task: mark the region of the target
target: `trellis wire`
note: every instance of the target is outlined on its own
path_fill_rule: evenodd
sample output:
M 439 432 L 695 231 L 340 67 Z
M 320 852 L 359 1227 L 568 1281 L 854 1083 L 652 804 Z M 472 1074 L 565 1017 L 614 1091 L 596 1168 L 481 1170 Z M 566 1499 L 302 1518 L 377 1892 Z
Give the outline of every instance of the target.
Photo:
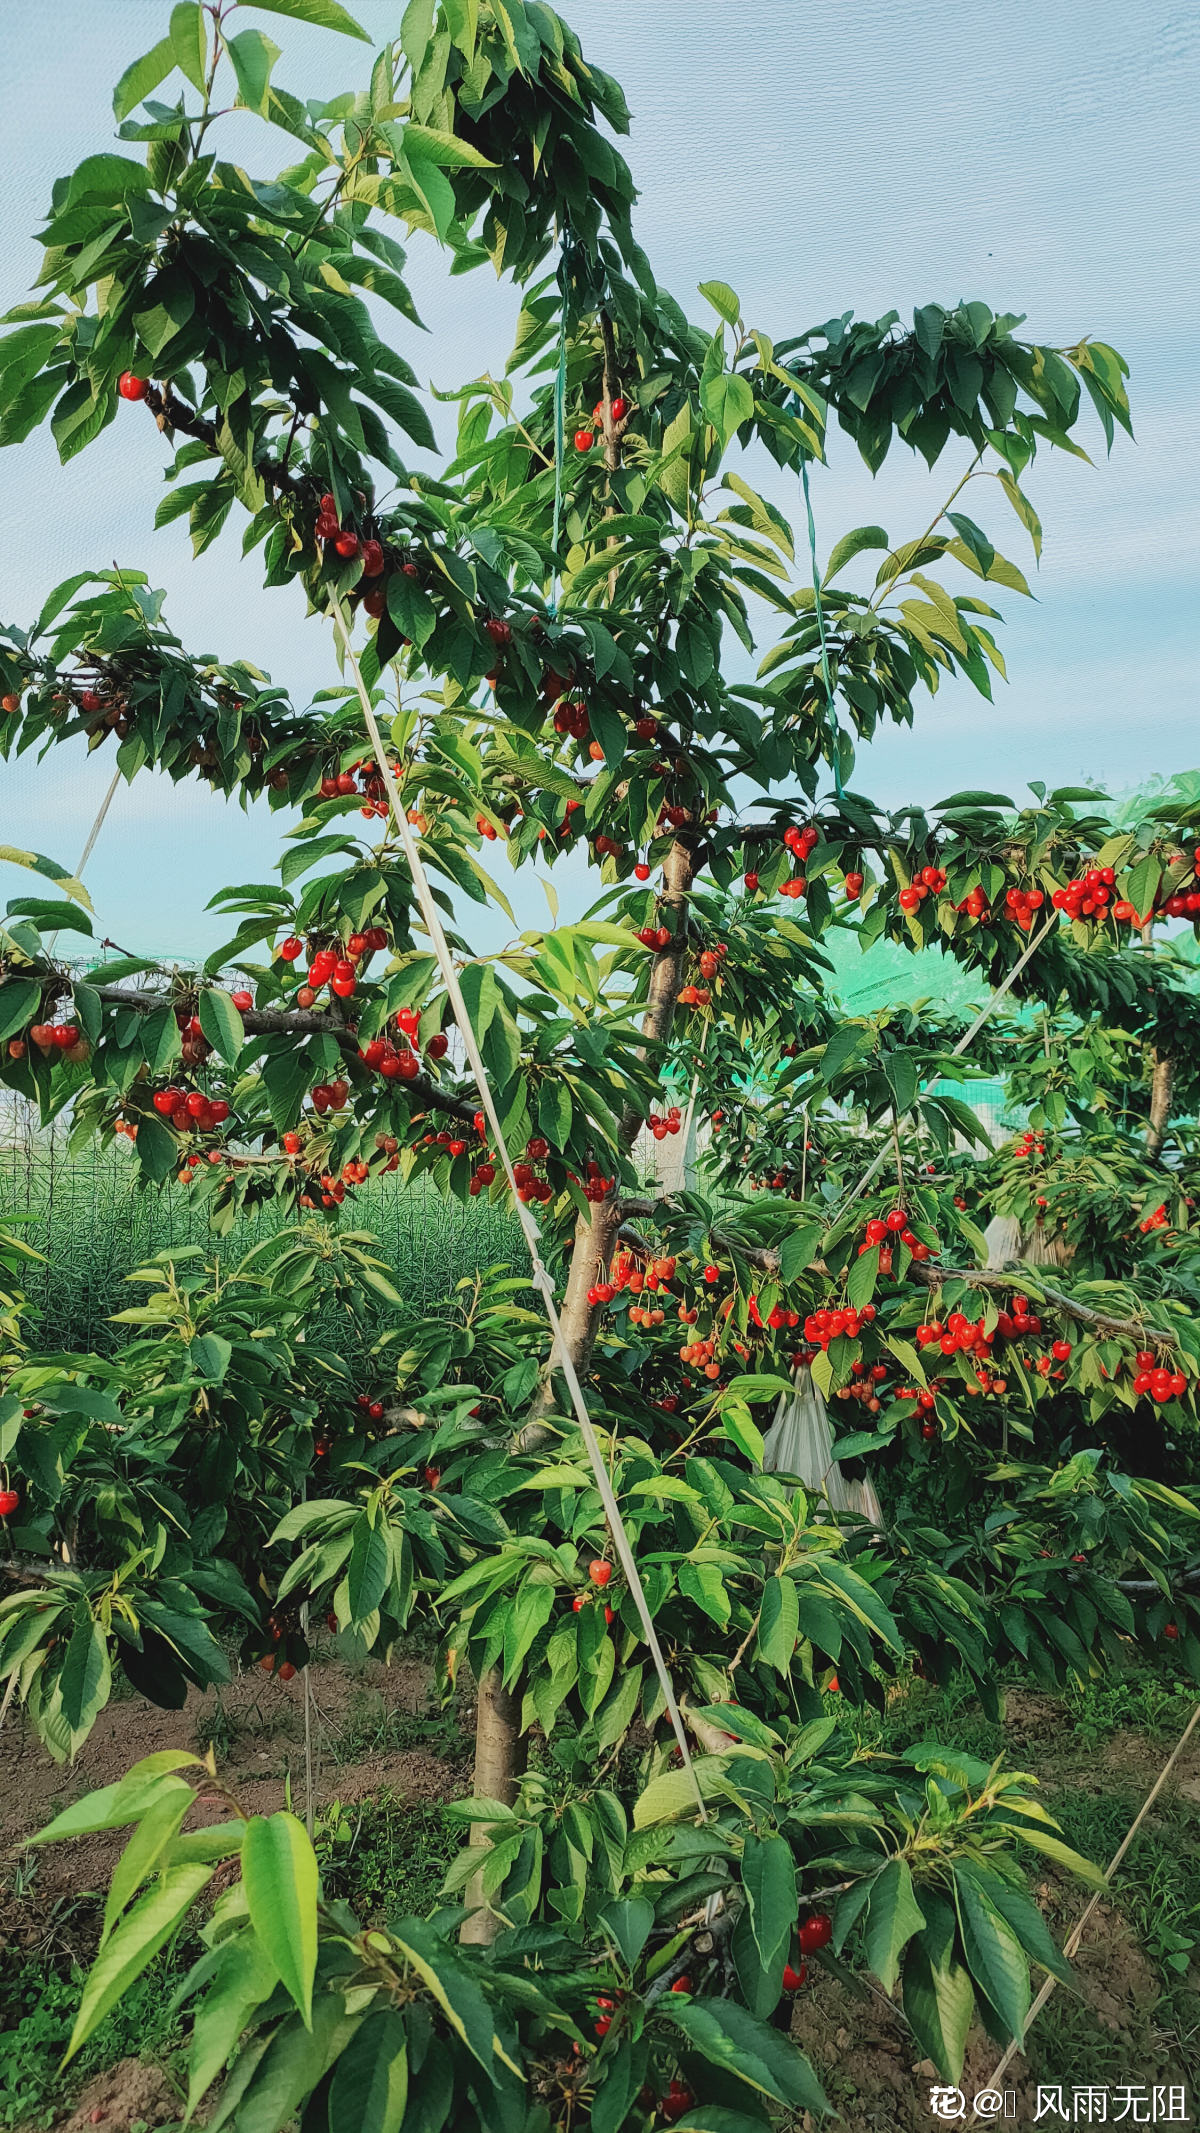
M 370 697 L 353 647 L 341 600 L 331 593 L 331 614 L 355 680 L 365 722 L 417 898 L 497 1152 L 503 1166 L 530 1255 L 532 1283 L 541 1296 L 552 1334 L 551 1366 L 557 1364 L 566 1383 L 617 1554 L 633 1597 L 686 1773 L 692 1787 L 702 1821 L 709 1817 L 691 1755 L 687 1734 L 637 1565 L 574 1362 L 563 1338 L 552 1278 L 540 1255 L 540 1230 L 528 1207 L 520 1199 L 511 1156 L 488 1076 L 439 914 L 385 748 Z

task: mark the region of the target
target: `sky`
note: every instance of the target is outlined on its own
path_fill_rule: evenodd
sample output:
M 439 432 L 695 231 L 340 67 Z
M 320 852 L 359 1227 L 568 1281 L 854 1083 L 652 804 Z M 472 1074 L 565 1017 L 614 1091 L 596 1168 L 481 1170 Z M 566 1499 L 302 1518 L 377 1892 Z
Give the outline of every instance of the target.
M 779 339 L 849 309 L 868 317 L 966 297 L 1027 315 L 1030 337 L 1062 346 L 1089 334 L 1117 346 L 1130 364 L 1136 442 L 1119 436 L 1110 458 L 1094 421 L 1083 436 L 1094 463 L 1043 454 L 1026 482 L 1046 529 L 1041 568 L 998 491 L 967 506 L 1031 580 L 1034 601 L 1003 594 L 1008 679 L 989 706 L 965 683 L 949 683 L 919 711 L 916 730 L 891 729 L 860 755 L 853 785 L 888 806 L 935 801 L 966 784 L 1022 797 L 1025 780 L 1098 781 L 1110 791 L 1200 765 L 1194 722 L 1199 542 L 1195 502 L 1200 418 L 1196 368 L 1200 13 L 1169 0 L 1059 0 L 919 0 L 900 10 L 889 0 L 769 0 L 753 10 L 722 0 L 569 0 L 563 9 L 592 57 L 621 80 L 634 118 L 625 152 L 641 192 L 635 227 L 659 277 L 697 318 L 708 317 L 696 283 L 718 277 L 737 289 L 746 319 Z M 198 563 L 181 525 L 153 531 L 165 449 L 145 412 L 133 407 L 64 470 L 46 432 L 0 455 L 0 620 L 28 624 L 51 585 L 87 565 L 137 564 L 168 592 L 167 618 L 192 649 L 252 658 L 303 700 L 335 676 L 328 633 L 291 590 L 263 593 L 257 557 L 242 561 L 238 519 Z M 56 175 L 113 141 L 110 84 L 165 32 L 172 0 L 57 0 L 52 37 L 41 9 L 7 9 L 0 165 L 0 303 L 23 301 L 42 256 L 34 239 Z M 144 773 L 116 795 L 87 870 L 98 930 L 129 946 L 186 957 L 210 952 L 226 929 L 204 906 L 220 885 L 266 878 L 278 855 L 281 820 Z M 428 333 L 400 326 L 400 345 L 423 382 L 454 383 L 503 364 L 519 299 L 484 270 L 453 280 L 431 240 L 413 240 L 407 275 Z M 0 767 L 0 841 L 75 864 L 111 775 L 111 762 L 74 745 Z M 812 485 L 821 552 L 855 524 L 882 523 L 896 541 L 923 529 L 950 484 L 897 444 L 874 480 L 836 428 Z M 246 8 L 285 51 L 275 78 L 296 95 L 322 96 L 367 79 L 368 47 Z M 220 152 L 263 172 L 293 159 L 288 137 L 241 117 L 229 123 Z M 377 42 L 398 29 L 401 0 L 348 0 Z M 531 884 L 517 904 L 521 924 L 545 924 L 546 905 Z M 581 877 L 556 872 L 566 916 L 585 891 Z M 0 862 L 0 891 L 27 894 L 31 878 Z M 791 516 L 797 501 L 774 473 L 773 497 Z

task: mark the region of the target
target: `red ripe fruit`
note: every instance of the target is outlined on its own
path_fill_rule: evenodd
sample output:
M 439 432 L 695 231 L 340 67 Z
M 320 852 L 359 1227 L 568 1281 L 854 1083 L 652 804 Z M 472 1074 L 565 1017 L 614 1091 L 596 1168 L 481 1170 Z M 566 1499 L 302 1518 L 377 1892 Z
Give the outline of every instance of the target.
M 579 428 L 574 435 L 575 448 L 581 455 L 591 450 L 594 442 L 594 434 L 590 429 Z
M 619 395 L 612 399 L 610 412 L 614 422 L 621 422 L 626 418 L 629 412 L 629 404 L 623 396 Z
M 231 1000 L 240 1013 L 249 1012 L 253 1007 L 253 996 L 248 990 L 240 989 L 231 993 Z
M 118 380 L 118 395 L 128 401 L 139 401 L 145 399 L 148 388 L 148 381 L 127 370 L 122 373 Z
M 303 952 L 303 943 L 297 936 L 290 936 L 280 946 L 278 952 L 280 959 L 290 963 L 296 961 Z
M 301 1136 L 293 1130 L 284 1134 L 282 1138 L 282 1145 L 286 1153 L 294 1155 L 299 1153 L 303 1145 Z
M 759 884 L 759 877 L 756 871 L 749 871 L 744 876 L 744 885 L 747 891 L 752 894 L 758 890 Z
M 354 532 L 347 530 L 338 535 L 335 543 L 336 553 L 345 559 L 352 559 L 359 553 L 359 538 Z
M 647 881 L 650 877 L 651 868 L 644 862 L 639 862 L 635 865 L 634 872 L 635 878 L 641 882 Z
M 612 1564 L 599 1558 L 591 1562 L 589 1566 L 589 1576 L 592 1583 L 599 1588 L 605 1588 L 611 1580 L 613 1572 Z
M 368 539 L 362 545 L 363 577 L 376 577 L 382 573 L 384 566 L 384 553 L 381 545 L 376 539 Z
M 922 1438 L 928 1441 L 934 1439 L 938 1433 L 936 1424 L 932 1422 L 927 1422 L 921 1425 L 921 1432 Z
M 720 1270 L 714 1265 L 707 1265 L 704 1270 L 703 1277 L 706 1283 L 710 1285 L 716 1284 L 720 1278 Z
M 425 1049 L 431 1058 L 440 1059 L 446 1055 L 448 1048 L 448 1037 L 442 1032 L 436 1032 L 428 1039 Z
M 1177 1640 L 1180 1633 L 1177 1625 L 1172 1622 L 1165 1625 L 1163 1631 L 1164 1638 L 1173 1641 Z M 0 1515 L 5 1515 L 3 1498 L 0 1498 Z
M 1054 1358 L 1059 1361 L 1066 1361 L 1072 1353 L 1072 1344 L 1064 1339 L 1058 1339 L 1052 1345 L 1051 1352 Z
M 362 604 L 365 612 L 374 619 L 379 619 L 385 613 L 387 604 L 385 587 L 377 586 L 372 588 L 364 596 Z
M 807 1975 L 807 1965 L 802 1962 L 797 1969 L 790 1962 L 785 1964 L 782 1977 L 783 1989 L 788 1992 L 794 1992 L 798 1990 L 804 1985 Z
M 824 1912 L 815 1912 L 802 1921 L 798 1930 L 799 1945 L 805 1955 L 813 1953 L 829 1944 L 833 1936 L 832 1918 Z
M 864 883 L 864 876 L 858 872 L 849 872 L 844 878 L 844 889 L 847 897 L 856 901 L 861 895 Z
M 484 626 L 485 632 L 495 646 L 503 648 L 511 644 L 512 634 L 511 624 L 505 618 L 491 617 L 486 620 Z
M 17 1509 L 20 1501 L 18 1492 L 10 1488 L 0 1490 L 0 1519 L 6 1519 Z
M 899 1208 L 891 1210 L 886 1218 L 886 1227 L 888 1231 L 899 1234 L 908 1226 L 909 1218 L 906 1210 Z

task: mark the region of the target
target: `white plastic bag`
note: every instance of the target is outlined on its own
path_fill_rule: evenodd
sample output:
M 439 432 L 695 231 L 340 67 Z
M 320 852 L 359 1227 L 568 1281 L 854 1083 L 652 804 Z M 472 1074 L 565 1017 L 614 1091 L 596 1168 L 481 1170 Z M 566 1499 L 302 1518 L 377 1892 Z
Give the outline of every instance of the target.
M 772 1425 L 764 1439 L 764 1466 L 767 1471 L 794 1475 L 807 1489 L 824 1494 L 835 1517 L 849 1512 L 882 1528 L 884 1517 L 871 1481 L 848 1481 L 833 1457 L 833 1437 L 826 1404 L 806 1365 L 796 1373 L 796 1391 L 790 1398 L 781 1396 Z

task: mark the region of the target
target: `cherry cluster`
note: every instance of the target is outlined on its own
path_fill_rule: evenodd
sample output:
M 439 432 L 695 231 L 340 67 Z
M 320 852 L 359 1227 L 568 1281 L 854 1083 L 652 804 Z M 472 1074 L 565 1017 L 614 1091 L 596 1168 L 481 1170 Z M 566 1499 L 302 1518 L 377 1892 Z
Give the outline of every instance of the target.
M 1018 887 L 1011 887 L 1006 892 L 1005 903 L 1008 916 L 1026 933 L 1032 929 L 1035 914 L 1044 904 L 1044 893 L 1039 889 L 1026 890 Z
M 224 1123 L 230 1116 L 230 1104 L 223 1098 L 212 1099 L 203 1091 L 170 1085 L 153 1093 L 152 1104 L 157 1114 L 178 1131 L 193 1131 L 205 1133 Z
M 893 1246 L 896 1242 L 907 1248 L 913 1260 L 922 1263 L 926 1262 L 940 1246 L 927 1244 L 917 1238 L 910 1226 L 910 1216 L 903 1207 L 895 1207 L 883 1218 L 870 1218 L 866 1224 L 863 1239 L 858 1248 L 859 1256 L 875 1248 L 879 1248 L 879 1271 L 885 1274 L 891 1273 L 893 1264 Z
M 1069 881 L 1064 888 L 1053 890 L 1051 904 L 1072 919 L 1106 916 L 1115 883 L 1115 870 L 1110 866 L 1090 868 L 1082 875 Z M 1133 906 L 1122 902 L 1114 907 L 1114 916 L 1135 917 Z
M 806 1316 L 804 1323 L 805 1338 L 812 1348 L 827 1352 L 833 1340 L 843 1336 L 852 1340 L 858 1338 L 862 1326 L 873 1323 L 877 1314 L 875 1304 L 869 1303 L 858 1309 L 849 1306 L 832 1309 L 823 1308 Z
M 901 909 L 911 913 L 916 911 L 925 898 L 944 889 L 947 879 L 946 872 L 934 864 L 924 866 L 910 884 L 899 891 L 898 901 Z
M 1140 1396 L 1148 1394 L 1156 1405 L 1165 1405 L 1170 1399 L 1181 1397 L 1187 1389 L 1187 1379 L 1182 1371 L 1169 1371 L 1151 1351 L 1139 1351 L 1135 1358 L 1137 1370 L 1132 1389 Z
M 83 1063 L 90 1055 L 90 1048 L 75 1022 L 57 1024 L 43 1023 L 31 1025 L 28 1039 L 53 1061 L 60 1059 L 69 1064 Z M 9 1056 L 17 1060 L 25 1055 L 26 1047 L 23 1039 L 11 1039 L 8 1046 Z
M 679 1106 L 672 1106 L 662 1117 L 651 1111 L 648 1115 L 647 1122 L 653 1138 L 658 1141 L 679 1133 L 682 1127 L 682 1114 Z

